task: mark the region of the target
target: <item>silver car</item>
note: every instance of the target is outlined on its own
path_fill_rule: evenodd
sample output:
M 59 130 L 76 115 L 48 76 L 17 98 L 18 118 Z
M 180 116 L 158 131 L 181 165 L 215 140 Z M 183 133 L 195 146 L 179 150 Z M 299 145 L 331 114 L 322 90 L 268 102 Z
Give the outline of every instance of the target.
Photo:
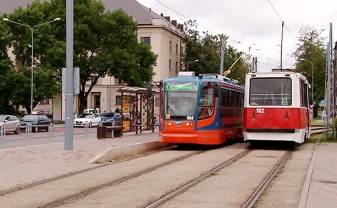
M 15 132 L 13 133 L 18 134 L 20 130 L 20 121 L 16 116 L 12 115 L 0 115 L 0 131 L 9 132 Z

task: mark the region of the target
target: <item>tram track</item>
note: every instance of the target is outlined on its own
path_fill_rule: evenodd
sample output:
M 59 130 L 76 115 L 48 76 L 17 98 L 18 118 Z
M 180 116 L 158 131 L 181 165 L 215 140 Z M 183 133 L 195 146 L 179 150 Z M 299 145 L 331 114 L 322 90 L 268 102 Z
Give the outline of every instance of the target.
M 199 177 L 196 178 L 190 181 L 178 188 L 169 192 L 157 199 L 144 206 L 146 208 L 150 208 L 157 207 L 161 204 L 171 199 L 195 185 L 199 183 L 207 178 L 213 174 L 226 167 L 245 156 L 250 152 L 253 150 L 249 149 L 220 164 L 212 169 L 206 172 Z
M 113 186 L 143 175 L 160 168 L 188 158 L 202 153 L 208 150 L 200 150 L 198 151 L 194 151 L 191 153 L 180 156 L 150 167 L 144 169 L 125 176 L 119 177 L 113 180 L 97 185 L 91 187 L 83 190 L 81 190 L 74 194 L 63 196 L 57 199 L 58 200 L 53 200 L 49 202 L 42 205 L 37 205 L 39 206 L 34 205 L 34 207 L 56 207 L 71 201 L 81 198 L 105 188 L 106 187 Z M 0 193 L 0 197 L 7 197 L 7 195 L 13 195 L 17 194 L 21 192 L 30 192 L 30 189 L 34 188 L 38 189 L 42 185 L 48 185 L 48 183 L 56 182 L 73 177 L 80 177 L 81 174 L 88 173 L 91 171 L 96 171 L 105 167 L 108 167 L 113 164 L 105 164 L 98 166 L 67 174 L 47 179 L 38 181 L 32 183 L 2 191 Z M 134 157 L 120 162 L 125 162 L 128 160 L 138 159 Z M 0 198 L 0 203 L 2 202 Z
M 287 161 L 294 150 L 295 149 L 289 149 L 278 162 L 275 166 L 267 175 L 259 186 L 255 191 L 249 198 L 244 205 L 243 208 L 249 208 L 253 207 L 255 203 L 259 198 L 262 193 L 263 193 L 274 177 L 279 171 L 280 169 L 285 163 Z
M 141 207 L 147 208 L 151 208 L 158 207 L 162 204 L 170 200 L 186 191 L 197 184 L 205 180 L 209 177 L 221 170 L 229 166 L 239 160 L 243 158 L 255 149 L 249 149 L 222 163 L 210 170 L 201 175 L 201 176 L 191 180 L 185 184 L 169 192 L 157 199 Z M 253 207 L 256 201 L 266 188 L 273 178 L 279 171 L 280 169 L 288 159 L 294 150 L 294 148 L 291 148 L 285 152 L 285 153 L 272 169 L 266 176 L 256 190 L 247 201 L 243 207 L 247 208 L 249 207 Z
M 239 146 L 235 148 L 207 150 L 201 150 L 185 151 L 163 152 L 162 155 L 172 155 L 164 161 L 159 162 L 155 165 L 151 164 L 156 161 L 156 155 L 143 161 L 148 161 L 151 165 L 137 171 L 131 171 L 127 174 L 123 173 L 99 183 L 78 187 L 73 192 L 66 192 L 53 198 L 47 198 L 30 207 L 56 207 L 60 206 L 73 207 L 94 203 L 96 199 L 100 199 L 97 203 L 101 204 L 104 208 L 104 203 L 100 196 L 104 196 L 113 201 L 120 201 L 120 197 L 125 195 L 134 196 L 135 201 L 131 203 L 123 200 L 124 202 L 121 207 L 162 207 L 169 207 L 183 195 L 190 192 L 199 187 L 208 190 L 206 187 L 213 187 L 206 184 L 215 179 L 219 179 L 227 187 L 234 187 L 231 189 L 220 189 L 215 191 L 224 191 L 218 193 L 228 197 L 235 196 L 227 193 L 232 189 L 240 190 L 240 183 L 244 184 L 245 178 L 249 178 L 254 174 L 254 186 L 251 184 L 245 188 L 243 194 L 246 197 L 234 197 L 241 200 L 234 203 L 244 205 L 245 199 L 249 199 L 246 204 L 251 201 L 246 207 L 252 207 L 256 200 L 267 186 L 274 176 L 284 164 L 291 154 L 292 150 L 285 150 L 279 151 L 249 148 L 243 149 Z M 144 190 L 139 187 L 139 184 L 146 184 L 147 179 L 151 179 L 151 183 L 157 184 L 146 191 L 145 195 L 139 198 L 135 197 L 135 193 Z M 185 171 L 189 169 L 185 164 L 192 164 L 197 161 L 201 165 L 202 157 L 204 161 L 210 161 L 209 165 L 202 165 L 202 168 L 190 168 L 190 174 Z M 235 186 L 226 176 L 234 174 Z M 242 172 L 242 170 L 248 170 L 249 175 L 243 174 L 235 175 L 236 171 Z M 169 178 L 175 175 L 179 176 L 182 173 L 186 173 L 185 177 Z M 165 183 L 159 183 L 159 181 L 171 181 L 169 186 L 165 186 Z M 79 178 L 88 178 L 78 173 Z M 260 193 L 251 193 L 253 189 Z M 153 180 L 153 176 L 160 176 Z M 216 155 L 225 155 L 223 158 Z M 209 160 L 212 158 L 218 158 L 215 160 Z M 105 174 L 111 172 L 105 170 Z M 177 156 L 173 160 L 173 155 Z M 261 173 L 261 168 L 265 169 Z M 261 161 L 256 164 L 255 161 Z M 64 181 L 59 183 L 68 183 Z M 201 203 L 199 207 L 203 207 Z M 137 189 L 130 189 L 132 187 Z
M 38 207 L 41 208 L 47 208 L 56 207 L 66 203 L 86 196 L 90 194 L 105 188 L 106 187 L 113 186 L 140 176 L 148 173 L 162 167 L 173 163 L 179 161 L 186 159 L 186 158 L 194 156 L 194 155 L 202 153 L 204 151 L 200 151 L 195 153 L 194 153 L 172 160 L 166 162 L 146 169 L 135 173 L 130 175 L 125 176 L 115 180 L 96 186 L 72 195 L 63 198 Z
M 152 152 L 144 153 L 141 155 L 134 156 L 130 156 L 126 158 L 119 158 L 119 160 L 113 162 L 101 164 L 94 167 L 92 167 L 68 173 L 45 179 L 39 180 L 13 187 L 8 189 L 2 190 L 0 190 L 0 196 L 3 196 L 17 191 L 21 191 L 27 189 L 44 184 L 52 182 L 70 177 L 76 176 L 81 174 L 100 169 L 113 164 L 124 162 L 135 159 L 153 154 L 154 154 L 159 151 L 150 151 Z M 166 149 L 166 150 L 171 149 L 173 148 L 171 147 Z

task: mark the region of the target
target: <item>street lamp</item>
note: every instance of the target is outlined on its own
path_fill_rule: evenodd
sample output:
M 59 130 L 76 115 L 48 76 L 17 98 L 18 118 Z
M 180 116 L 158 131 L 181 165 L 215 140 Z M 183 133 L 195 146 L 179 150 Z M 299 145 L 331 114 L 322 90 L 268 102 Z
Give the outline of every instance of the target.
M 194 63 L 199 61 L 197 58 L 196 60 L 190 61 L 187 63 L 186 71 L 188 71 L 189 65 L 189 64 Z
M 62 19 L 58 17 L 59 18 L 55 18 L 54 20 L 39 24 L 33 26 L 27 25 L 29 24 L 24 24 L 17 22 L 11 20 L 7 18 L 3 18 L 3 22 L 4 21 L 12 23 L 23 26 L 30 28 L 31 32 L 31 96 L 30 103 L 31 111 L 32 113 L 33 107 L 33 86 L 34 68 L 34 62 L 33 51 L 34 53 L 33 45 L 33 41 L 34 35 L 33 37 L 34 32 L 34 28 L 47 24 L 57 21 L 59 21 Z
M 312 66 L 311 70 L 312 68 L 311 73 L 312 71 L 311 75 L 312 77 L 311 86 L 312 84 L 311 89 L 311 97 L 313 102 L 313 91 L 314 85 L 313 78 L 314 80 L 313 75 L 313 62 L 309 60 L 301 58 L 300 60 L 302 61 L 306 61 L 311 63 L 311 68 Z

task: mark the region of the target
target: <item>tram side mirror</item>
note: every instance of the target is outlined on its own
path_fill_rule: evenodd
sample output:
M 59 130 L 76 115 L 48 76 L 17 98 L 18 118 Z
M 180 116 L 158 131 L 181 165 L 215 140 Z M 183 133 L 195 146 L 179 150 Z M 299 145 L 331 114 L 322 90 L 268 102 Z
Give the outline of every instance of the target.
M 148 98 L 152 97 L 152 87 L 150 83 L 148 83 L 147 86 L 147 96 Z

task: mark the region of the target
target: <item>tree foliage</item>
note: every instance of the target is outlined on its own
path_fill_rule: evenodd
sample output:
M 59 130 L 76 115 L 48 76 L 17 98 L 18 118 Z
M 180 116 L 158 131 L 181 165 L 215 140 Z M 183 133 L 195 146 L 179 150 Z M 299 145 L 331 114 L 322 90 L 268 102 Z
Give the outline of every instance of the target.
M 56 17 L 52 17 L 44 13 L 44 7 L 49 4 L 46 2 L 42 3 L 35 1 L 25 9 L 19 8 L 12 13 L 5 16 L 12 21 L 20 23 L 21 25 L 11 22 L 5 22 L 6 30 L 11 34 L 11 38 L 6 43 L 7 48 L 6 52 L 8 56 L 12 53 L 11 61 L 12 71 L 9 76 L 11 79 L 11 97 L 10 95 L 11 104 L 16 106 L 17 109 L 19 105 L 24 106 L 29 114 L 31 111 L 30 107 L 31 85 L 31 81 L 32 75 L 31 71 L 32 59 L 32 46 L 33 48 L 34 65 L 33 84 L 33 109 L 41 100 L 49 99 L 59 92 L 60 86 L 58 85 L 54 75 L 55 66 L 44 61 L 47 52 L 53 50 L 57 42 L 52 29 L 54 24 L 58 23 L 44 24 L 47 20 L 52 20 Z M 43 80 L 39 82 L 39 77 L 44 76 Z M 52 76 L 45 76 L 45 74 L 49 74 Z M 33 35 L 33 43 L 32 40 L 32 33 Z
M 193 71 L 197 74 L 204 73 L 209 73 L 220 74 L 220 57 L 221 53 L 220 49 L 222 44 L 222 40 L 227 40 L 229 37 L 223 34 L 214 35 L 210 34 L 206 31 L 201 32 L 197 29 L 197 25 L 196 21 L 188 21 L 184 23 L 184 28 L 185 34 L 183 40 L 185 47 L 185 53 L 183 59 L 184 64 L 187 68 L 188 65 L 188 70 Z M 238 80 L 241 84 L 244 82 L 244 78 L 245 74 L 249 71 L 249 65 L 244 58 L 246 56 L 242 52 L 238 52 L 236 49 L 229 45 L 225 45 L 224 66 L 224 71 L 230 70 L 228 77 Z M 195 60 L 200 60 L 197 62 L 191 62 Z M 233 63 L 238 59 L 237 63 Z
M 80 104 L 80 112 L 86 106 L 85 100 L 99 79 L 108 75 L 122 79 L 126 84 L 137 86 L 144 86 L 154 76 L 153 69 L 156 61 L 156 57 L 151 51 L 149 47 L 137 42 L 137 23 L 129 16 L 121 10 L 117 10 L 113 12 L 105 11 L 104 5 L 100 1 L 92 0 L 79 0 L 74 2 L 74 38 L 73 42 L 74 56 L 74 67 L 80 67 L 80 92 L 79 96 Z M 26 9 L 18 9 L 7 16 L 11 20 L 32 26 L 40 24 L 58 17 L 62 19 L 60 22 L 55 22 L 34 28 L 34 76 L 36 77 L 34 81 L 34 107 L 40 100 L 51 98 L 52 96 L 60 93 L 61 70 L 66 64 L 66 2 L 63 0 L 53 0 L 44 2 L 35 1 L 29 5 Z M 25 86 L 29 86 L 30 75 L 23 72 L 28 70 L 31 63 L 30 59 L 31 55 L 28 45 L 31 44 L 31 32 L 28 27 L 21 26 L 16 24 L 6 23 L 7 28 L 11 33 L 13 37 L 5 46 L 12 47 L 15 58 L 15 66 L 20 76 L 25 76 L 20 83 L 25 81 Z M 20 99 L 14 95 L 12 98 L 15 103 L 29 107 L 30 90 L 20 88 L 15 90 L 22 95 Z M 92 84 L 87 88 L 88 81 Z
M 300 36 L 298 40 L 297 48 L 294 54 L 296 58 L 297 62 L 296 61 L 295 71 L 299 72 L 306 76 L 308 80 L 311 84 L 313 88 L 313 100 L 319 101 L 324 99 L 325 85 L 325 70 L 326 64 L 324 40 L 321 36 L 322 31 L 312 28 L 308 26 L 305 26 L 300 29 Z M 314 81 L 312 85 L 312 80 Z

